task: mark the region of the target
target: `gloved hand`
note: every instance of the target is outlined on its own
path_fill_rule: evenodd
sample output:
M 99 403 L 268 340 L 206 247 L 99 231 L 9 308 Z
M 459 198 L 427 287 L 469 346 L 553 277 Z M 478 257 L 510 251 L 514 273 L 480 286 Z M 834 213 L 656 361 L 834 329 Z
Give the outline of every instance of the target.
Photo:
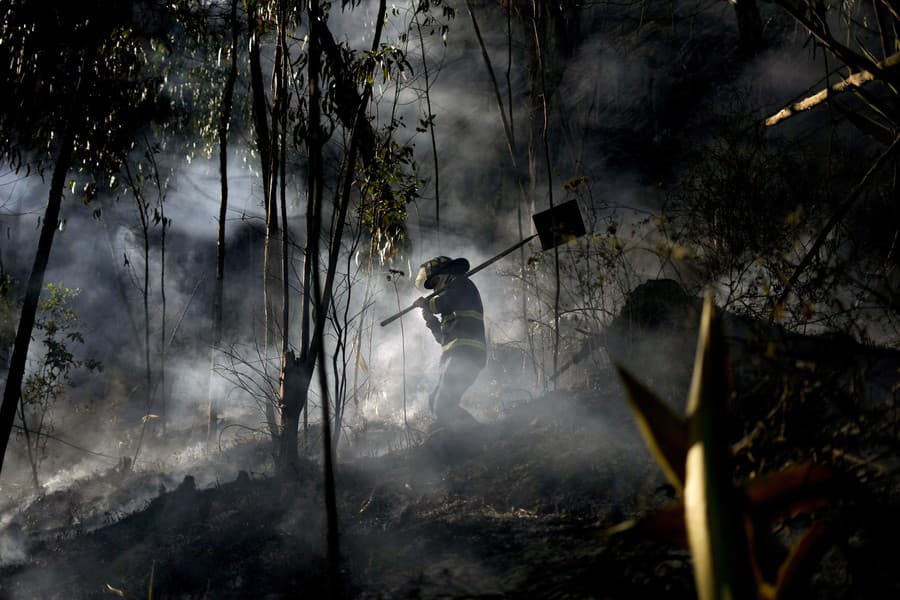
M 427 308 L 428 301 L 426 297 L 423 296 L 416 299 L 413 303 L 413 307 L 425 309 Z

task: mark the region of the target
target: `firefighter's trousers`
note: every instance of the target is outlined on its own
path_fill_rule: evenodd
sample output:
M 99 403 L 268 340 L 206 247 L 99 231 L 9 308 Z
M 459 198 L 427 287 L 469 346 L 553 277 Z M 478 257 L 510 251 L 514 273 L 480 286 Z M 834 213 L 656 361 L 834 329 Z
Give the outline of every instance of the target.
M 442 368 L 440 378 L 437 386 L 430 396 L 430 408 L 440 424 L 449 427 L 454 427 L 477 424 L 477 422 L 471 414 L 459 405 L 464 394 L 473 384 L 484 365 L 484 357 L 479 353 L 458 352 L 460 353 L 450 353 L 442 357 Z

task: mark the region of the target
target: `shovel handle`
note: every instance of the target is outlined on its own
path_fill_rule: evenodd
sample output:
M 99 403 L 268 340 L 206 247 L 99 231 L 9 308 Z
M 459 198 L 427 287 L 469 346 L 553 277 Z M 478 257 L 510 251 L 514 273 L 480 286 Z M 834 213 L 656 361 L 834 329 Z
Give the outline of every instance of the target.
M 415 305 L 411 305 L 399 312 L 381 321 L 379 325 L 383 327 L 415 309 L 416 307 Z M 428 296 L 424 299 L 428 300 L 435 296 L 437 292 L 433 292 Z
M 467 276 L 471 276 L 503 258 L 517 249 L 523 246 L 538 236 L 538 234 L 536 233 L 516 243 L 499 254 L 471 269 L 466 274 Z
M 471 276 L 489 266 L 534 239 L 539 234 L 534 234 L 518 242 L 509 248 L 499 254 L 471 269 L 466 274 L 466 276 Z M 390 323 L 411 311 L 416 307 L 412 305 L 405 309 L 381 321 L 380 326 L 384 326 Z M 428 300 L 435 296 L 437 292 L 434 292 L 424 299 Z

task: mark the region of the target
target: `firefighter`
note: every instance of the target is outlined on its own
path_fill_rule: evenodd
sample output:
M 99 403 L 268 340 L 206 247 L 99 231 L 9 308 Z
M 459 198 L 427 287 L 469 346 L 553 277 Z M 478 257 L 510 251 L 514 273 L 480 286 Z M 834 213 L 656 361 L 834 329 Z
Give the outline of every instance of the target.
M 477 288 L 466 275 L 470 263 L 464 258 L 451 259 L 445 256 L 438 256 L 424 263 L 420 267 L 415 285 L 420 290 L 433 290 L 437 293 L 430 299 L 421 296 L 413 305 L 421 308 L 426 325 L 442 348 L 440 379 L 429 400 L 430 407 L 438 422 L 438 427 L 452 429 L 479 424 L 470 413 L 460 406 L 461 397 L 474 382 L 486 363 L 486 351 L 482 301 Z

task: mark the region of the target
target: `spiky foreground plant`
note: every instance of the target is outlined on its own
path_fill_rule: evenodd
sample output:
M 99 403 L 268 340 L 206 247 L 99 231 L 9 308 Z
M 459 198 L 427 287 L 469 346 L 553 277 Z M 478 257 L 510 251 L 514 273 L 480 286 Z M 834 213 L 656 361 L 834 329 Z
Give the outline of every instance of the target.
M 679 502 L 637 521 L 630 521 L 609 529 L 608 534 L 639 530 L 686 542 L 691 552 L 697 593 L 701 600 L 756 598 L 770 600 L 790 597 L 805 574 L 824 553 L 827 529 L 822 522 L 816 523 L 796 540 L 774 572 L 765 573 L 762 548 L 768 548 L 773 540 L 772 523 L 828 504 L 834 495 L 835 476 L 827 467 L 810 463 L 796 465 L 773 475 L 735 485 L 731 451 L 727 437 L 727 406 L 732 394 L 728 359 L 720 324 L 711 295 L 705 297 L 686 418 L 677 415 L 656 395 L 625 370 L 619 367 L 641 434 L 668 479 L 682 497 Z

